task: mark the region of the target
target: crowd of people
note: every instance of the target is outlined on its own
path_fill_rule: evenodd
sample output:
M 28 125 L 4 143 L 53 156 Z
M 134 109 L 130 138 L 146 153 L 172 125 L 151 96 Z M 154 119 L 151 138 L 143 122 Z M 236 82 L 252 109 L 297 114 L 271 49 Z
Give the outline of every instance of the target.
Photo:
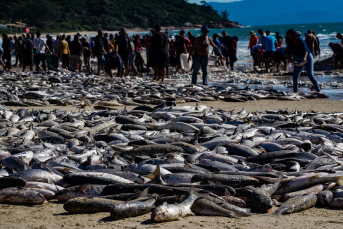
M 186 38 L 186 32 L 182 29 L 177 36 L 169 36 L 169 31 L 162 31 L 160 26 L 156 25 L 146 36 L 137 35 L 129 36 L 125 28 L 121 29 L 117 35 L 109 34 L 100 29 L 95 37 L 81 36 L 78 32 L 72 40 L 70 35 L 57 35 L 55 39 L 49 35 L 43 40 L 39 31 L 35 34 L 27 33 L 17 37 L 11 37 L 6 34 L 2 35 L 0 54 L 0 64 L 7 70 L 11 70 L 12 51 L 14 51 L 16 60 L 14 66 L 20 66 L 24 72 L 28 66 L 32 72 L 35 65 L 37 72 L 49 69 L 57 70 L 61 64 L 61 68 L 73 71 L 77 70 L 81 72 L 84 65 L 89 73 L 94 73 L 100 75 L 103 70 L 112 78 L 112 69 L 117 69 L 117 77 L 129 76 L 131 70 L 136 74 L 153 69 L 155 75 L 154 80 L 164 82 L 165 76 L 169 77 L 170 67 L 175 67 L 177 74 L 180 70 L 185 73 L 183 65 L 185 56 L 192 61 L 192 84 L 196 84 L 198 71 L 202 69 L 203 84 L 207 86 L 207 69 L 210 56 L 218 66 L 226 66 L 232 70 L 237 59 L 237 44 L 240 39 L 236 36 L 229 36 L 225 30 L 220 34 L 215 34 L 210 39 L 208 27 L 204 25 L 201 29 L 201 35 L 197 38 L 189 31 Z M 297 92 L 297 80 L 304 67 L 314 86 L 314 90 L 320 90 L 317 82 L 313 74 L 313 68 L 314 58 L 320 55 L 320 42 L 314 31 L 309 29 L 302 40 L 302 33 L 293 29 L 287 31 L 285 39 L 277 31 L 274 37 L 269 30 L 265 31 L 258 29 L 258 35 L 254 31 L 250 31 L 249 49 L 252 57 L 254 66 L 265 67 L 267 72 L 272 66 L 277 65 L 277 72 L 281 63 L 283 63 L 285 72 L 288 63 L 294 63 L 294 91 Z M 340 67 L 343 68 L 343 36 L 338 32 L 337 37 L 342 42 L 329 44 L 334 53 L 336 70 L 340 61 Z M 90 62 L 91 57 L 97 58 L 97 72 L 95 72 Z M 209 53 L 211 45 L 213 52 Z

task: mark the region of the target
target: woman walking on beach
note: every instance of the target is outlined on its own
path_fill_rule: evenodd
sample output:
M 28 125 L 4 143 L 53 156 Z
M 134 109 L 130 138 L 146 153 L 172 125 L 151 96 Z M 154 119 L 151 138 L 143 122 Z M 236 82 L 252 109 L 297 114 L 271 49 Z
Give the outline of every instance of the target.
M 314 61 L 313 56 L 306 44 L 304 40 L 296 36 L 296 32 L 293 28 L 287 31 L 286 35 L 287 53 L 287 57 L 290 63 L 294 62 L 293 81 L 293 89 L 294 93 L 298 93 L 298 81 L 301 71 L 305 68 L 308 77 L 313 84 L 313 88 L 316 92 L 316 93 L 320 94 L 320 88 L 318 82 L 313 73 Z

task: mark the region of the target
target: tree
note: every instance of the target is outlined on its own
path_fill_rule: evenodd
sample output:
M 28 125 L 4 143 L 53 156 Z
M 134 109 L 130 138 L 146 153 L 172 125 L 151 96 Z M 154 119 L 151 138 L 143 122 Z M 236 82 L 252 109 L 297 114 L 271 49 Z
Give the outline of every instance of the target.
M 226 8 L 224 11 L 221 11 L 221 17 L 222 21 L 229 21 L 229 14 Z

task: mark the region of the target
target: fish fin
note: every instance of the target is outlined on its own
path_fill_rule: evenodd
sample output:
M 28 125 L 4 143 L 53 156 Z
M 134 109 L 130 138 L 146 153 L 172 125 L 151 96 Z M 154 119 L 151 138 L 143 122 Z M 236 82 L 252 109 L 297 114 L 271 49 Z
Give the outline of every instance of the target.
M 273 195 L 274 193 L 279 187 L 283 179 L 283 174 L 282 172 L 274 184 L 269 188 L 265 188 L 265 190 L 269 193 L 267 194 Z
M 78 188 L 78 190 L 82 192 L 83 193 L 85 193 L 85 191 L 87 187 L 88 184 L 82 184 L 84 185 L 80 185 Z
M 137 199 L 141 199 L 149 197 L 148 196 L 149 188 L 147 188 L 142 191 Z
M 183 167 L 188 168 L 192 168 L 189 163 L 185 162 L 185 166 Z
M 161 176 L 160 167 L 159 163 L 156 167 L 155 171 L 149 174 L 144 176 L 144 177 L 148 178 L 152 180 L 156 180 L 157 177 Z

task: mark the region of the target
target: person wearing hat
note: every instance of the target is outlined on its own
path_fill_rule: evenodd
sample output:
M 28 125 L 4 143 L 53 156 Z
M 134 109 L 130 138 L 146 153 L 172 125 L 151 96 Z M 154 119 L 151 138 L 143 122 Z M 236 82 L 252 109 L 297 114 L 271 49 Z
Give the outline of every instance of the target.
M 328 96 L 320 93 L 320 88 L 317 80 L 314 75 L 313 71 L 314 65 L 314 59 L 312 54 L 308 48 L 305 42 L 302 38 L 297 37 L 297 32 L 293 29 L 289 29 L 286 34 L 286 41 L 287 47 L 286 56 L 290 63 L 294 62 L 293 79 L 293 89 L 294 93 L 298 93 L 298 80 L 303 69 L 305 68 L 308 77 L 313 84 L 313 88 L 316 92 L 315 93 L 321 98 L 328 98 Z
M 208 57 L 209 53 L 209 48 L 210 44 L 212 46 L 214 51 L 221 57 L 219 58 L 223 58 L 223 56 L 220 52 L 217 46 L 215 45 L 210 37 L 208 37 L 209 31 L 208 27 L 204 24 L 201 29 L 201 33 L 202 35 L 196 38 L 192 47 L 191 52 L 192 54 L 194 51 L 194 70 L 192 76 L 192 84 L 196 86 L 197 79 L 197 75 L 200 68 L 201 67 L 203 74 L 203 85 L 208 85 L 207 78 Z

